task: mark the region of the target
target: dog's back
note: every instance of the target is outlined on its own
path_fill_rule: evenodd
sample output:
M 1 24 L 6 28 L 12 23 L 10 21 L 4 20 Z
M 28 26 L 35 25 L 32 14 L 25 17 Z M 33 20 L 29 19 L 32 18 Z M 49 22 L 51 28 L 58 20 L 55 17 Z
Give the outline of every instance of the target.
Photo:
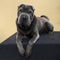
M 41 31 L 48 29 L 47 28 L 46 23 L 51 25 L 49 27 L 53 24 L 51 24 L 48 17 L 44 15 L 43 15 L 39 17 L 37 17 L 37 22 L 38 30 Z M 53 30 L 53 29 L 52 28 L 52 30 Z

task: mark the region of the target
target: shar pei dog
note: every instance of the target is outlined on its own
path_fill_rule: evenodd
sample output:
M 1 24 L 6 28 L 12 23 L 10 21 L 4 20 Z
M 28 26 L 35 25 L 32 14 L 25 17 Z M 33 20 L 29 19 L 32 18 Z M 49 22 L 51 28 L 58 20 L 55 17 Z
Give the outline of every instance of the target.
M 52 24 L 50 22 L 48 17 L 44 15 L 40 16 L 41 17 L 36 17 L 34 13 L 35 9 L 34 10 L 33 6 L 29 5 L 21 4 L 22 5 L 18 6 L 17 18 L 16 23 L 17 28 L 16 41 L 17 46 L 19 51 L 21 55 L 24 55 L 24 53 L 27 57 L 30 56 L 31 52 L 33 46 L 39 38 L 40 36 L 40 34 L 38 33 L 44 32 L 48 33 L 53 31 L 53 27 L 54 28 Z M 23 47 L 22 40 L 25 36 L 27 37 L 31 37 L 31 39 L 29 41 L 27 46 L 26 47 L 26 51 Z

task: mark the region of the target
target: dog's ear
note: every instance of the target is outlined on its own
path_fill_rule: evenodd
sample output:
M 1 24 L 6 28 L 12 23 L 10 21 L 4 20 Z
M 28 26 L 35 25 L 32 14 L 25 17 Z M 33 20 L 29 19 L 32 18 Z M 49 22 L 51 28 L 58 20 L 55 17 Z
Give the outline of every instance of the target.
M 18 10 L 20 7 L 26 6 L 24 4 L 20 4 L 22 5 L 18 6 Z
M 33 11 L 34 13 L 35 10 L 33 6 L 29 6 Z

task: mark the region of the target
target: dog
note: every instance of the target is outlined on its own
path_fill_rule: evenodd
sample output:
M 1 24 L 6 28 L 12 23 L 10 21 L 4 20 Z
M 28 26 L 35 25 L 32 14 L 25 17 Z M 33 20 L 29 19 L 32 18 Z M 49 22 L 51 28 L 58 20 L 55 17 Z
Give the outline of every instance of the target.
M 38 33 L 43 32 L 47 32 L 45 33 L 53 32 L 53 28 L 54 28 L 52 24 L 50 22 L 48 17 L 44 15 L 40 16 L 41 17 L 36 17 L 34 14 L 35 9 L 32 7 L 34 6 L 22 4 L 19 6 L 18 7 L 17 17 L 16 24 L 17 28 L 16 41 L 17 46 L 19 51 L 21 55 L 24 55 L 24 53 L 27 57 L 30 56 L 31 52 L 33 46 L 39 38 L 40 36 L 40 34 Z M 27 37 L 31 37 L 31 39 L 29 41 L 27 46 L 26 47 L 26 51 L 23 47 L 22 40 L 25 36 Z

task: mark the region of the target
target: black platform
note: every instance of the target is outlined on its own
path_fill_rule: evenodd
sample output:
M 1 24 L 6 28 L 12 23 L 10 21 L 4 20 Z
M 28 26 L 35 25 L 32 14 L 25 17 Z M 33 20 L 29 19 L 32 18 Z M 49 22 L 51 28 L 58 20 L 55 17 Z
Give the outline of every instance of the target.
M 46 34 L 42 34 L 40 38 L 35 44 L 32 50 L 32 54 L 31 55 L 29 58 L 24 57 L 23 55 L 23 57 L 19 54 L 16 44 L 15 40 L 16 42 L 15 34 L 16 36 L 16 33 L 12 36 L 6 40 L 2 43 L 0 45 L 0 60 L 60 60 L 60 32 L 52 32 L 54 33 Z M 30 39 L 25 39 L 27 41 Z M 23 44 L 24 44 L 24 43 L 23 42 Z

